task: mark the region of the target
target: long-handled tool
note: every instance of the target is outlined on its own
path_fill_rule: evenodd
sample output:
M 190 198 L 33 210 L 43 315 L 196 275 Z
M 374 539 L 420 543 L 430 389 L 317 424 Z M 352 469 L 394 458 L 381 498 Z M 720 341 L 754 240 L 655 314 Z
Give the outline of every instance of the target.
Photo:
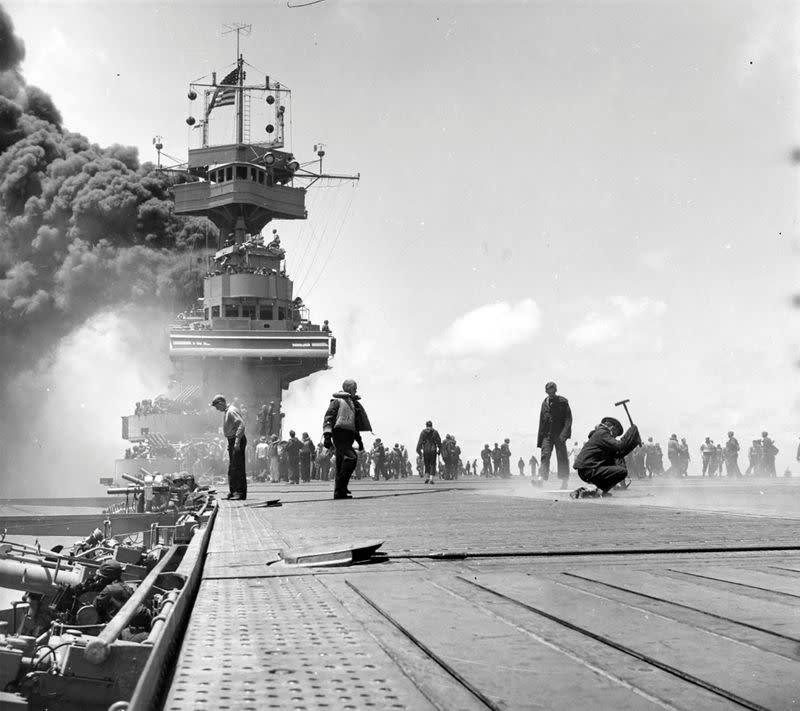
M 631 399 L 625 399 L 623 400 L 615 403 L 615 406 L 620 406 L 621 404 L 624 408 L 629 420 L 631 426 L 633 426 L 633 422 L 628 409 L 627 404 L 630 400 Z

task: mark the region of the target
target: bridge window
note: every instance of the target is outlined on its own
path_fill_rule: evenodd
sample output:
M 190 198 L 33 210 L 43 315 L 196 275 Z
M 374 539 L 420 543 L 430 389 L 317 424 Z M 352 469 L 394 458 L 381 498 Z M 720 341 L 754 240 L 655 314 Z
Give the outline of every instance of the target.
M 256 182 L 257 178 L 256 175 L 257 171 L 255 167 L 251 167 L 250 170 L 250 180 L 254 182 Z
M 237 179 L 247 179 L 247 166 L 236 166 L 236 175 Z
M 211 314 L 212 318 L 216 318 L 220 317 L 220 307 L 221 306 L 217 305 L 216 306 L 212 306 L 211 310 Z
M 264 181 L 265 175 L 263 170 L 258 170 L 257 173 L 258 179 L 258 183 L 263 185 Z
M 286 319 L 286 311 L 284 307 L 278 307 L 278 319 L 276 320 L 283 321 Z
M 225 171 L 224 169 L 220 169 L 216 171 L 217 177 L 217 182 L 223 182 L 225 179 Z
M 248 318 L 252 320 L 256 318 L 256 306 L 253 304 L 243 304 L 242 307 L 242 314 L 241 314 L 243 318 Z
M 272 305 L 260 305 L 260 320 L 273 320 L 273 310 Z
M 233 179 L 233 171 L 232 166 L 228 166 L 225 170 L 225 180 L 229 181 Z
M 239 306 L 236 304 L 225 304 L 225 318 L 234 318 L 239 316 Z
M 205 308 L 204 309 L 204 320 L 208 320 L 209 318 L 209 308 L 207 307 Z

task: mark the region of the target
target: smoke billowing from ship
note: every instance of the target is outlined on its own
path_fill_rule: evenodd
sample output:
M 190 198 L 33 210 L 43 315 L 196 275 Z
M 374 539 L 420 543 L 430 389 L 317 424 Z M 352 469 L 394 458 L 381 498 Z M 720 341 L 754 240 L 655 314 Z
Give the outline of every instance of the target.
M 14 34 L 12 19 L 0 6 L 0 333 L 0 359 L 4 365 L 0 382 L 0 400 L 7 400 L 14 379 L 55 355 L 59 342 L 99 313 L 129 306 L 162 307 L 170 313 L 182 309 L 201 294 L 201 276 L 189 250 L 216 235 L 216 228 L 205 219 L 175 217 L 169 189 L 174 179 L 154 170 L 151 164 L 140 164 L 136 149 L 119 145 L 102 148 L 63 127 L 61 114 L 45 91 L 27 84 L 19 68 L 25 56 L 24 42 Z M 15 438 L 13 423 L 1 422 L 7 440 Z

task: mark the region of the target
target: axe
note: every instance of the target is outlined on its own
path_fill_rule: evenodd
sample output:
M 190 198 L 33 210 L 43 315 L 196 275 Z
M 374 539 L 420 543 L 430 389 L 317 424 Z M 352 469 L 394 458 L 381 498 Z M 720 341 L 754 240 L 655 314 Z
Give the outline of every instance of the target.
M 627 404 L 631 399 L 625 399 L 613 404 L 616 406 L 623 406 L 627 415 L 631 426 L 633 426 L 633 422 L 628 409 Z

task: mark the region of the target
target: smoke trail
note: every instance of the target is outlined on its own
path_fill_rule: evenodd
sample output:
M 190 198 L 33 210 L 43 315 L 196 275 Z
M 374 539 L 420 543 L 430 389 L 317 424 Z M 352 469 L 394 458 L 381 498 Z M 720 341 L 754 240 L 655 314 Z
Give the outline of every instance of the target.
M 61 115 L 48 95 L 37 87 L 27 85 L 18 67 L 26 54 L 23 41 L 15 35 L 12 20 L 0 6 L 0 362 L 4 363 L 0 380 L 0 403 L 8 404 L 9 396 L 22 397 L 15 384 L 24 372 L 41 371 L 41 362 L 52 362 L 61 341 L 101 311 L 125 310 L 125 306 L 160 307 L 171 313 L 182 309 L 201 293 L 199 270 L 186 265 L 193 260 L 191 250 L 216 237 L 216 228 L 204 219 L 176 217 L 169 189 L 176 179 L 154 170 L 153 164 L 140 164 L 136 149 L 118 145 L 102 148 L 63 127 Z M 19 412 L 0 414 L 4 457 L 8 461 L 7 447 L 19 434 Z M 4 462 L 0 461 L 0 476 L 5 476 Z

